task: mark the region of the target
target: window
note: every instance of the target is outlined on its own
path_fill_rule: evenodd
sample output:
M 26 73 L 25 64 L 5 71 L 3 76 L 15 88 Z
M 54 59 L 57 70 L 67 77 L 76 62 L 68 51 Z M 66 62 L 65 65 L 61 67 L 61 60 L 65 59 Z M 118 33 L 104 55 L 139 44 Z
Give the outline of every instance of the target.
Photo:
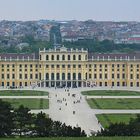
M 62 68 L 65 68 L 65 65 L 62 65 Z
M 59 55 L 57 55 L 57 60 L 59 60 Z
M 49 65 L 46 65 L 46 68 L 49 68 Z
M 90 73 L 89 76 L 90 80 L 92 76 L 91 75 Z
M 25 74 L 25 79 L 27 79 L 27 74 Z
M 9 73 L 8 75 L 7 73 L 7 79 L 11 78 L 10 77 Z
M 47 54 L 46 56 L 46 60 L 49 60 L 49 56 Z
M 54 65 L 51 65 L 51 68 L 54 68 Z
M 70 80 L 71 80 L 71 73 L 68 73 L 68 75 L 67 79 Z
M 86 61 L 88 57 L 86 56 L 88 55 L 85 55 L 85 59 Z
M 131 63 L 130 67 L 133 68 L 133 65 Z
M 81 60 L 81 55 L 79 55 L 78 58 L 78 60 Z
M 57 68 L 60 68 L 60 65 L 57 65 Z
M 49 73 L 46 73 L 46 80 L 49 80 Z
M 76 56 L 74 54 L 73 56 L 73 60 L 76 60 Z
M 42 56 L 40 54 L 40 60 L 42 60 Z
M 114 74 L 112 74 L 112 79 L 114 79 Z
M 65 60 L 65 55 L 62 55 L 62 60 Z
M 102 82 L 101 83 L 100 81 L 99 86 L 102 86 Z
M 27 82 L 25 82 L 25 86 L 27 86 Z
M 120 86 L 120 82 L 117 82 L 117 86 Z
M 52 55 L 51 58 L 51 60 L 54 60 L 54 55 Z
M 105 73 L 105 79 L 109 78 L 108 77 L 107 73 L 106 75 Z
M 70 60 L 70 55 L 68 55 L 68 60 Z
M 19 74 L 19 79 L 22 79 L 22 74 Z
M 2 79 L 4 79 L 4 74 L 2 74 Z
M 51 73 L 51 80 L 54 80 L 54 73 Z
M 30 79 L 33 79 L 33 74 L 30 74 Z
M 122 67 L 125 68 L 125 64 L 123 64 Z
M 114 82 L 112 82 L 112 86 L 115 86 Z
M 38 74 L 35 74 L 35 78 L 38 79 Z
M 78 68 L 81 68 L 81 65 L 78 65 Z
M 99 74 L 99 78 L 102 79 L 102 74 Z
M 73 73 L 73 80 L 76 80 L 76 73 Z
M 130 79 L 133 79 L 133 74 L 130 74 Z
M 94 79 L 98 78 L 97 77 L 97 74 L 94 74 Z
M 68 68 L 70 68 L 70 65 L 68 65 Z
M 78 73 L 78 80 L 81 80 L 81 73 Z
M 137 79 L 139 79 L 139 74 L 137 74 Z
M 9 82 L 7 82 L 7 86 L 10 86 Z
M 107 82 L 105 82 L 105 86 L 107 86 Z
M 73 65 L 73 68 L 76 68 L 76 65 Z
M 15 79 L 15 74 L 12 74 L 12 79 Z
M 120 77 L 120 74 L 117 74 L 117 79 L 121 78 Z
M 133 82 L 130 82 L 130 87 L 133 87 Z
M 14 87 L 15 86 L 15 82 L 12 82 L 12 86 Z
M 122 79 L 125 79 L 125 74 L 123 72 L 122 77 Z
M 62 73 L 62 80 L 65 80 L 65 73 Z
M 57 73 L 56 78 L 58 80 L 60 80 L 60 75 L 61 74 Z

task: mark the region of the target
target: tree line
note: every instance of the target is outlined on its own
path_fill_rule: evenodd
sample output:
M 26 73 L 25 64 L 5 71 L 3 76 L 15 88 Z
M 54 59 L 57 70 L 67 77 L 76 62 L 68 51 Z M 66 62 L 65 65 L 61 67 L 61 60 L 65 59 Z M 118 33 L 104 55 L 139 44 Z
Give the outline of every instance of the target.
M 107 40 L 101 41 L 96 40 L 98 39 L 86 39 L 84 40 L 80 40 L 72 42 L 63 42 L 62 44 L 67 48 L 82 49 L 80 48 L 88 49 L 89 52 L 100 53 L 119 53 L 117 52 L 126 53 L 130 53 L 138 51 L 140 51 L 140 44 L 116 44 L 112 41 Z M 22 38 L 21 37 L 22 42 L 25 42 L 29 44 L 29 46 L 25 46 L 21 48 L 16 47 L 18 46 L 14 46 L 8 47 L 0 46 L 0 52 L 3 53 L 38 53 L 40 47 L 40 49 L 47 48 L 45 49 L 53 48 L 54 42 L 54 38 L 56 41 L 56 43 L 60 43 L 61 45 L 61 38 L 59 34 L 58 36 L 58 30 L 52 28 L 52 30 L 50 34 L 50 42 L 39 40 L 34 39 L 34 37 L 30 35 L 31 36 L 26 36 Z M 55 26 L 54 28 L 56 28 Z
M 35 114 L 30 113 L 30 109 L 27 108 L 21 105 L 19 108 L 15 109 L 13 108 L 9 102 L 7 102 L 0 100 L 0 137 L 11 137 L 15 136 L 34 137 L 85 137 L 86 135 L 84 131 L 79 127 L 76 127 L 66 126 L 66 124 L 58 121 L 54 121 L 50 118 L 45 115 L 47 114 L 42 113 L 42 112 L 35 115 Z
M 116 123 L 112 124 L 108 127 L 104 129 L 101 130 L 101 132 L 98 132 L 97 136 L 140 136 L 140 115 L 136 115 L 138 116 L 135 118 L 131 118 L 130 122 L 127 124 L 120 122 L 122 123 Z

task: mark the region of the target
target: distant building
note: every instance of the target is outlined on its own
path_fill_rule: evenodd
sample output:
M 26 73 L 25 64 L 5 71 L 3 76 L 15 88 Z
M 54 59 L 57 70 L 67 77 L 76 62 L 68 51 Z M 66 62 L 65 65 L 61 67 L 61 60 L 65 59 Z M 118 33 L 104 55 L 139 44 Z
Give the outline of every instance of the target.
M 132 44 L 136 43 L 134 44 L 140 44 L 140 35 L 134 35 L 129 38 L 128 39 L 127 43 Z

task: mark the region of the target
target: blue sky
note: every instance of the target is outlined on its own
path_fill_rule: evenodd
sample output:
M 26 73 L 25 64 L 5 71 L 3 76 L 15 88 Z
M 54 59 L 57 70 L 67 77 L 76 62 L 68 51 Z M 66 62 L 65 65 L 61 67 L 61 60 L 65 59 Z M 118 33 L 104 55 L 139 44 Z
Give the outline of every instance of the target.
M 109 21 L 107 20 L 122 21 L 140 21 L 140 0 L 0 0 L 0 20 L 31 20 L 44 19 L 65 20 L 84 20 L 91 19 L 100 21 L 102 20 Z

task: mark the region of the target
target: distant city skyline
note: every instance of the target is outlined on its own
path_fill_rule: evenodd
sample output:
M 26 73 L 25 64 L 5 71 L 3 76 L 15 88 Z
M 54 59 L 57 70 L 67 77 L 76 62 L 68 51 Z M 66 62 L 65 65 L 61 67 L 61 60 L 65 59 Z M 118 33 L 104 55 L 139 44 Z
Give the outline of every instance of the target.
M 21 21 L 36 20 L 44 19 L 53 20 L 86 20 L 90 19 L 98 21 L 140 21 L 140 17 L 139 12 L 140 14 L 140 7 L 139 9 L 140 4 L 140 0 L 0 0 L 0 20 L 23 20 Z

